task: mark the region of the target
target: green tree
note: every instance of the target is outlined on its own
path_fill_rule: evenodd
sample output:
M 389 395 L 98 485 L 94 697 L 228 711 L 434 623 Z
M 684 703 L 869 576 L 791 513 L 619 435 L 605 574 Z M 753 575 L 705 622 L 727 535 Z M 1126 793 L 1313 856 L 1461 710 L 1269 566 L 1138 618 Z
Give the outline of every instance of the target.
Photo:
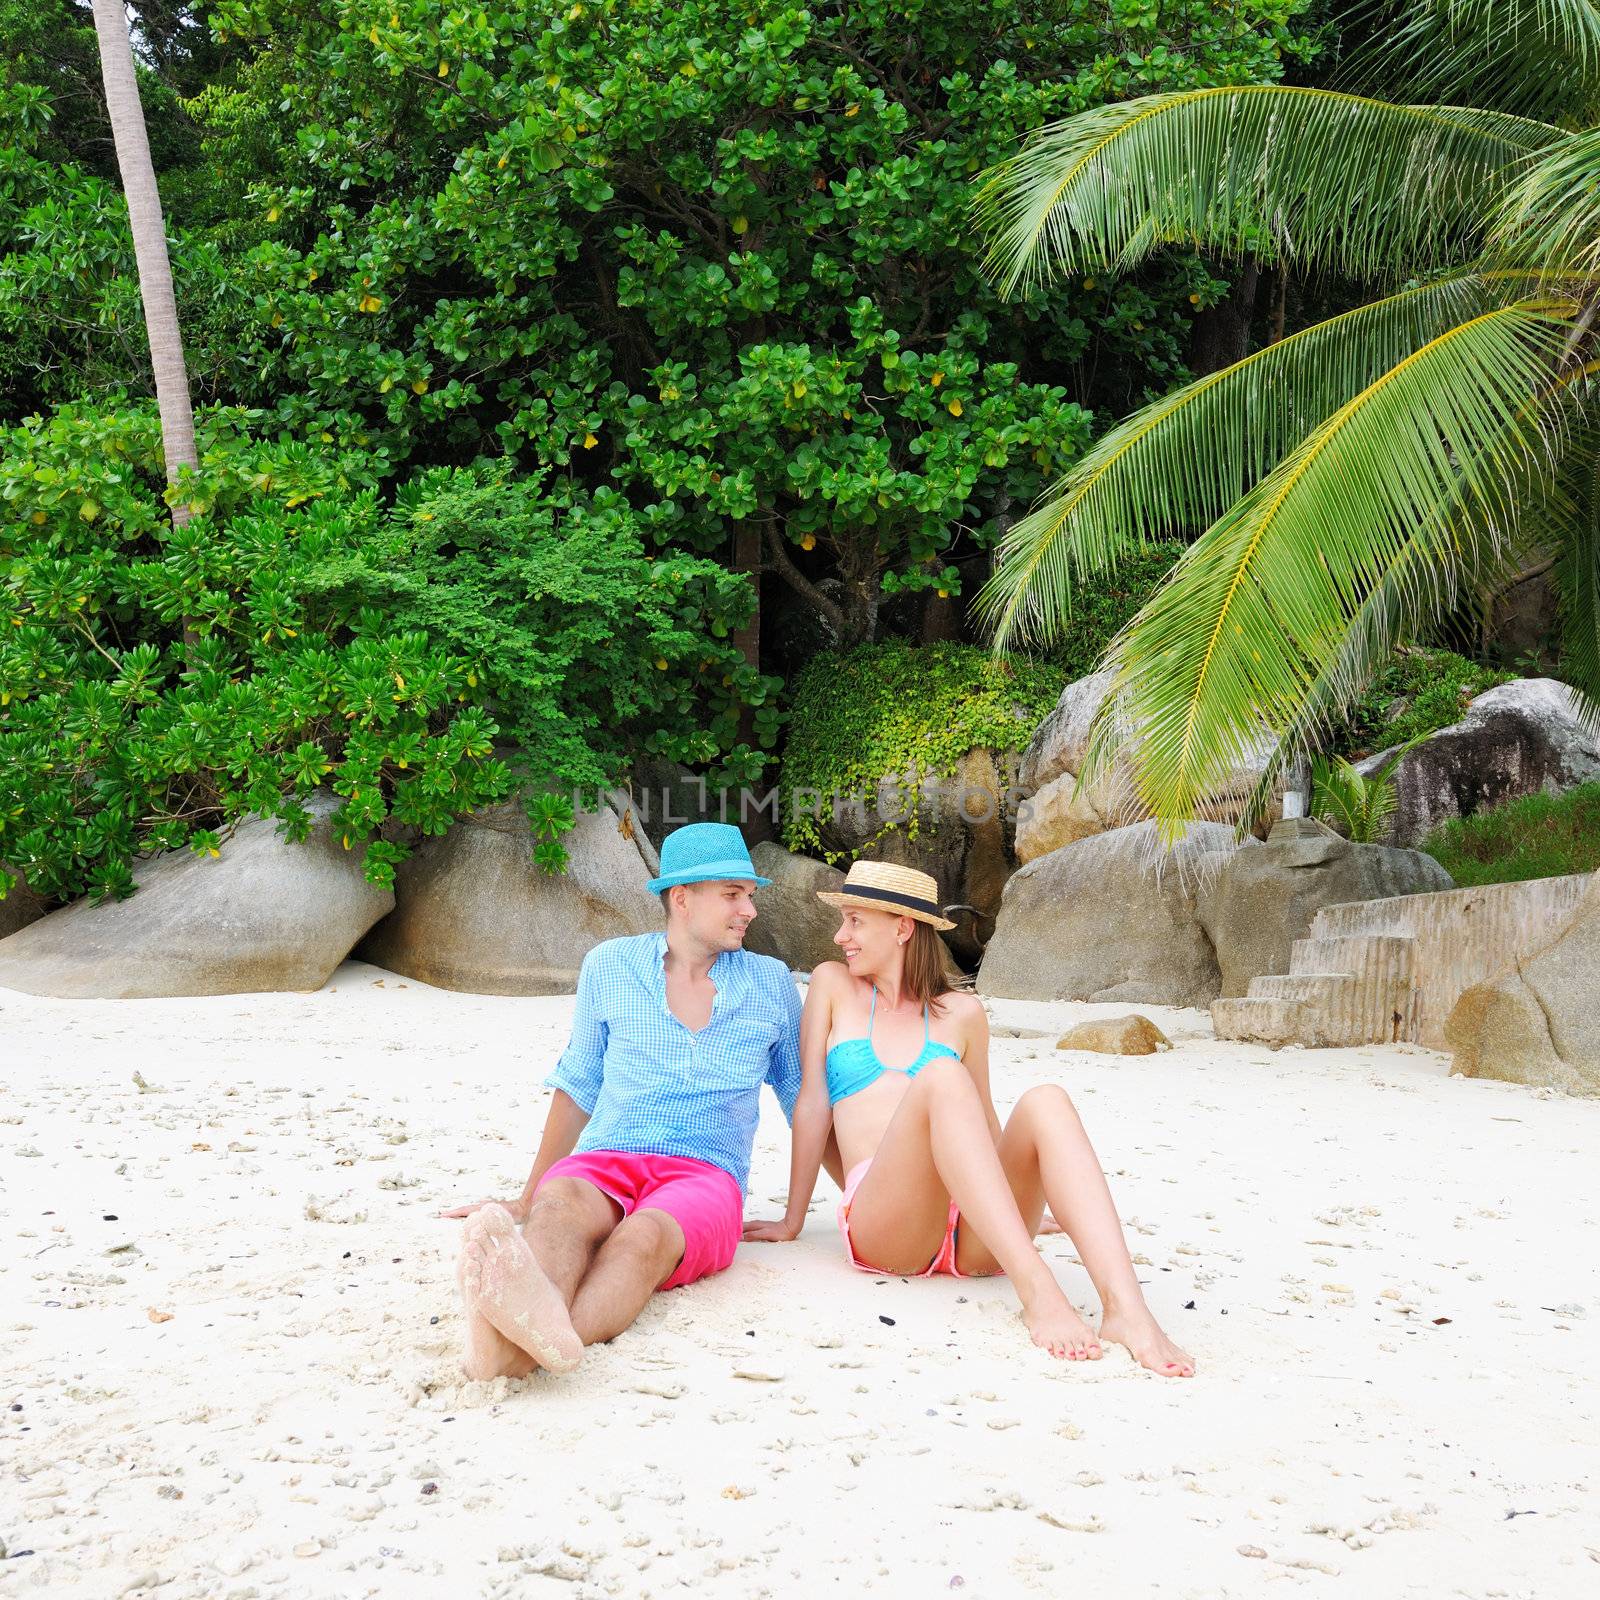
M 985 283 L 962 219 L 971 175 L 1045 120 L 1132 92 L 1275 77 L 1283 56 L 1311 50 L 1294 25 L 1300 1 L 1250 0 L 1223 13 L 1201 0 L 1155 8 L 1089 3 L 1021 9 L 1000 0 L 799 5 L 768 0 L 550 4 L 468 11 L 433 0 L 374 0 L 331 8 L 298 0 L 218 0 L 212 20 L 256 52 L 235 86 L 191 107 L 208 126 L 207 159 L 235 182 L 235 276 L 249 302 L 232 335 L 241 399 L 270 407 L 299 433 L 437 463 L 494 451 L 627 491 L 657 541 L 774 574 L 826 638 L 869 638 L 897 595 L 903 613 L 952 607 L 1002 527 L 1088 444 L 1091 405 L 1128 405 L 1182 373 L 1191 319 L 1227 287 L 1192 255 L 1111 286 L 1086 280 L 1068 298 L 1004 305 Z
M 989 177 L 979 199 L 995 275 L 1010 288 L 1056 275 L 1128 269 L 1176 240 L 1365 280 L 1379 295 L 1148 405 L 1100 440 L 1035 513 L 1011 529 L 983 603 L 998 645 L 1065 628 L 1074 594 L 1154 538 L 1200 532 L 1172 574 L 1111 647 L 1117 689 L 1096 731 L 1100 759 L 1126 727 L 1138 730 L 1137 783 L 1150 810 L 1174 831 L 1264 727 L 1280 738 L 1281 759 L 1296 759 L 1316 743 L 1396 645 L 1442 618 L 1531 544 L 1557 549 L 1566 674 L 1600 710 L 1600 416 L 1594 323 L 1600 296 L 1600 14 L 1590 0 L 1424 0 L 1401 9 L 1365 62 L 1395 97 L 1385 102 L 1341 90 L 1254 86 L 1162 95 L 1083 113 L 1040 137 Z

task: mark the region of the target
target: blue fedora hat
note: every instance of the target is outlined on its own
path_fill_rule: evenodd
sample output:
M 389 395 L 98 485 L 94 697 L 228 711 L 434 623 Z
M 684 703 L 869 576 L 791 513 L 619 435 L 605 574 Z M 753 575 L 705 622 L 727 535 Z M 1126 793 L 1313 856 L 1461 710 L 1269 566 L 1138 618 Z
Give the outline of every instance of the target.
M 744 840 L 738 829 L 730 824 L 705 822 L 680 827 L 664 839 L 660 853 L 661 874 L 646 885 L 653 894 L 676 885 L 719 880 L 753 881 L 760 887 L 773 881 L 756 873 Z

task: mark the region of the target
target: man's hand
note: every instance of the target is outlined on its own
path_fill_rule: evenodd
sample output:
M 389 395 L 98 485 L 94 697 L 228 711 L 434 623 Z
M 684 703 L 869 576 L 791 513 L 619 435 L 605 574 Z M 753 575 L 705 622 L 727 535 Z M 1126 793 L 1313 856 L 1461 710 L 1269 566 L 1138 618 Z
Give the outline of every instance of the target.
M 747 1242 L 791 1242 L 798 1237 L 799 1230 L 791 1227 L 784 1219 L 776 1221 L 748 1221 L 743 1226 L 743 1239 Z
M 530 1203 L 521 1197 L 513 1200 L 486 1199 L 441 1211 L 438 1215 L 443 1218 L 458 1219 L 468 1217 L 486 1206 L 497 1204 L 503 1206 L 519 1226 L 527 1221 L 531 1208 Z

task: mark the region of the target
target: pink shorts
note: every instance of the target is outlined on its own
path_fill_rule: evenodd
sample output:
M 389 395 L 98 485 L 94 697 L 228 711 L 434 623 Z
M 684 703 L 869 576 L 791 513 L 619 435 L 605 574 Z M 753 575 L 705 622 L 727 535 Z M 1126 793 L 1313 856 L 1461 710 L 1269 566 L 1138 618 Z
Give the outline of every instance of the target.
M 860 1270 L 883 1275 L 888 1271 L 862 1261 L 856 1256 L 849 1232 L 849 1217 L 856 1192 L 871 1166 L 871 1159 L 854 1166 L 846 1176 L 844 1192 L 836 1214 L 850 1264 Z M 945 1275 L 960 1278 L 967 1276 L 958 1270 L 955 1261 L 959 1210 L 953 1200 L 949 1209 L 945 1238 L 927 1268 L 911 1276 L 922 1277 Z
M 725 1269 L 731 1264 L 742 1235 L 743 1197 L 734 1178 L 722 1168 L 702 1161 L 663 1155 L 594 1150 L 573 1155 L 554 1163 L 541 1178 L 539 1187 L 558 1177 L 580 1179 L 593 1185 L 620 1207 L 625 1218 L 639 1208 L 665 1211 L 679 1224 L 685 1238 L 684 1256 L 660 1289 L 676 1288 Z

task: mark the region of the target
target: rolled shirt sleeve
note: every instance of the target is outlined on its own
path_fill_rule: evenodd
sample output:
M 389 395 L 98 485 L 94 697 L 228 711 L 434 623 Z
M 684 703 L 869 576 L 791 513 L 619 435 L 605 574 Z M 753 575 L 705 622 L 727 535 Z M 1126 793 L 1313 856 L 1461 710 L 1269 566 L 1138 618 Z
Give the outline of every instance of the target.
M 792 1123 L 794 1108 L 802 1081 L 802 1072 L 799 1045 L 799 1031 L 802 1006 L 792 974 L 785 969 L 779 982 L 781 1003 L 783 1007 L 783 1024 L 778 1038 L 771 1048 L 771 1062 L 765 1078 L 775 1092 L 786 1119 Z
M 592 1115 L 603 1083 L 607 1030 L 599 1012 L 597 960 L 603 960 L 602 947 L 598 947 L 585 957 L 580 969 L 571 1034 L 567 1046 L 552 1072 L 544 1081 L 546 1087 L 562 1090 L 585 1112 Z

